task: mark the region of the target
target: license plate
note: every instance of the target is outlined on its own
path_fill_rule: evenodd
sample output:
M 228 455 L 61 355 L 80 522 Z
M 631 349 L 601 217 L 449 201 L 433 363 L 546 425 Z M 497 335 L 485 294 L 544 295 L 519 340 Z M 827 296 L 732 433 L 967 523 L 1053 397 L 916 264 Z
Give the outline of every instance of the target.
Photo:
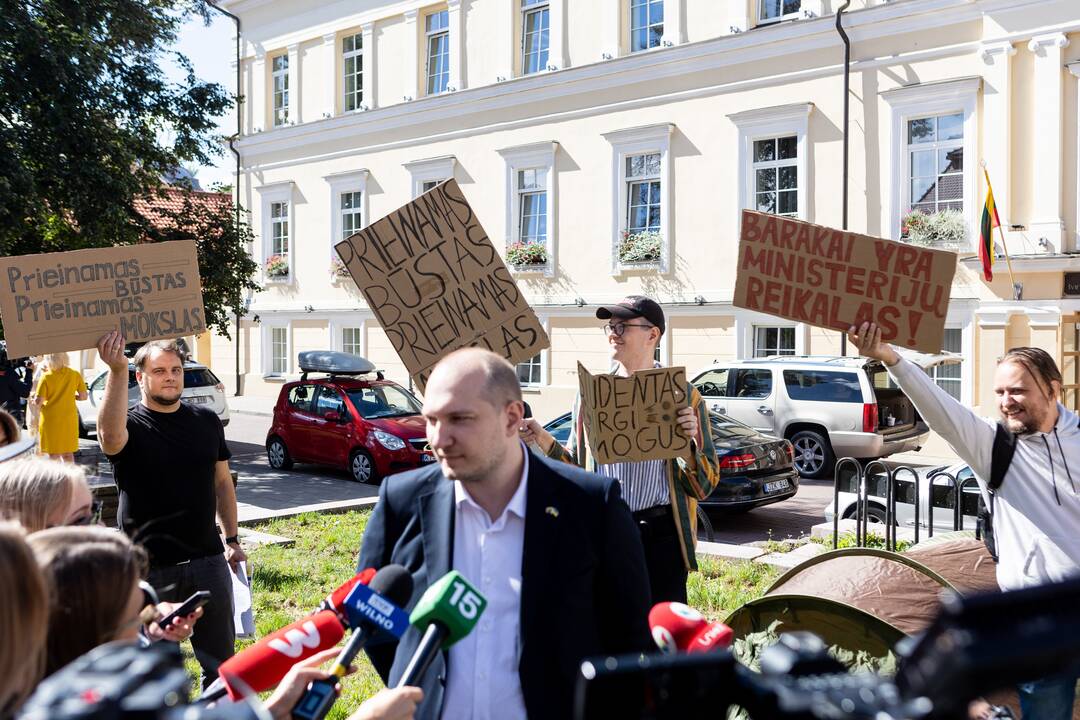
M 435 457 L 430 454 L 425 453 L 421 455 L 421 462 L 426 463 L 435 462 Z
M 208 396 L 193 396 L 186 398 L 187 401 L 196 404 L 206 404 L 211 402 L 211 398 Z
M 789 480 L 784 479 L 767 483 L 764 486 L 764 492 L 767 494 L 776 492 L 782 490 L 788 489 L 790 486 Z

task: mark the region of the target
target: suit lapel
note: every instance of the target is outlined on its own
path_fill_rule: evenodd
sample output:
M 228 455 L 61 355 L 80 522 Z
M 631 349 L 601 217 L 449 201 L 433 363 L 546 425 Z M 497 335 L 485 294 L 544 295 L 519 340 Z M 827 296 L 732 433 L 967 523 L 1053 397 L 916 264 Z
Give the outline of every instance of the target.
M 553 480 L 553 474 L 546 464 L 534 455 L 530 458 L 527 494 L 525 532 L 523 552 L 522 575 L 521 624 L 522 657 L 529 650 L 529 629 L 538 629 L 537 616 L 553 581 L 553 572 L 557 554 L 554 550 L 558 537 L 560 511 L 557 488 Z M 543 637 L 538 637 L 536 642 L 543 642 Z
M 429 586 L 449 572 L 452 558 L 454 506 L 454 484 L 440 473 L 435 476 L 435 484 L 432 491 L 418 498 L 419 510 L 422 530 L 424 555 Z

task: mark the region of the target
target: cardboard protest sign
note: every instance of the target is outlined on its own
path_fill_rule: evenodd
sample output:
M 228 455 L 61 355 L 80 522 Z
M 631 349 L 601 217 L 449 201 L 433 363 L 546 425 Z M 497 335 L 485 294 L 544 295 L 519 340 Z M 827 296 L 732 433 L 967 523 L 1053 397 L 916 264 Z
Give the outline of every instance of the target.
M 607 374 L 593 375 L 579 362 L 578 373 L 582 415 L 589 447 L 598 464 L 607 464 L 624 461 L 668 459 L 689 454 L 690 438 L 683 434 L 677 422 L 678 411 L 688 405 L 685 368 L 679 367 L 638 371 L 628 378 Z
M 421 392 L 435 363 L 455 349 L 471 346 L 485 347 L 515 363 L 528 360 L 550 344 L 545 331 L 454 180 L 449 180 L 336 245 L 336 250 Z
M 941 352 L 952 280 L 956 269 L 955 253 L 847 232 L 779 216 L 744 210 L 733 305 L 841 332 L 870 320 L 881 327 L 883 340 L 925 352 Z
M 206 329 L 195 241 L 173 241 L 56 253 L 0 257 L 0 277 L 4 286 L 0 296 L 0 311 L 9 355 L 15 357 L 93 348 L 102 334 L 118 328 L 128 342 L 177 337 L 202 333 Z

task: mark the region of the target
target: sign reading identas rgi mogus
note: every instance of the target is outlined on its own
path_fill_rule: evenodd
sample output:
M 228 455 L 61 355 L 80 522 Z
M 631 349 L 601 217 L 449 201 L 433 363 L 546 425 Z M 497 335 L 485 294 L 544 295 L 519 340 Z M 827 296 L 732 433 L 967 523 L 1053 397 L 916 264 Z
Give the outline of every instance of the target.
M 454 180 L 449 180 L 336 245 L 336 250 L 419 388 L 422 392 L 432 367 L 444 356 L 457 349 L 470 346 L 485 347 L 515 363 L 528 360 L 550 345 L 545 331 Z
M 9 355 L 15 357 L 92 348 L 105 332 L 118 328 L 128 342 L 177 337 L 202 333 L 206 329 L 195 241 L 174 241 L 44 254 L 0 257 L 0 276 L 4 286 L 0 296 L 0 309 Z

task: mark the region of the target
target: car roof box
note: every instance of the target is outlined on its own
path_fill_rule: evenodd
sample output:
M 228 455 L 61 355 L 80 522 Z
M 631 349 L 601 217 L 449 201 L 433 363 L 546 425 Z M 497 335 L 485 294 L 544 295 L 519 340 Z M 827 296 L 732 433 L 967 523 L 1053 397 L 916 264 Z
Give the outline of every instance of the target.
M 305 375 L 311 372 L 324 373 L 332 375 L 361 375 L 373 373 L 378 373 L 380 380 L 382 373 L 376 369 L 375 365 L 365 358 L 354 354 L 336 351 L 305 351 L 299 353 L 299 365 L 301 372 Z

